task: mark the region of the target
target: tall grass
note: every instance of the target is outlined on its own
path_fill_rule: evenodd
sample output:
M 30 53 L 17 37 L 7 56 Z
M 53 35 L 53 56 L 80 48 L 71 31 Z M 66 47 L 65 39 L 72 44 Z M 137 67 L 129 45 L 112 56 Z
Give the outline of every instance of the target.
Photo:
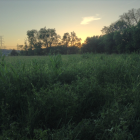
M 7 58 L 1 56 L 0 61 L 0 135 L 0 139 L 6 140 L 8 139 L 13 140 L 17 139 L 24 140 L 87 140 L 136 140 L 140 139 L 139 129 L 140 125 L 139 121 L 140 117 L 140 93 L 139 95 L 140 87 L 140 78 L 139 74 L 140 68 L 140 58 L 138 54 L 113 55 L 101 54 L 84 54 L 82 55 L 72 55 L 68 56 L 54 55 L 47 57 L 5 57 Z

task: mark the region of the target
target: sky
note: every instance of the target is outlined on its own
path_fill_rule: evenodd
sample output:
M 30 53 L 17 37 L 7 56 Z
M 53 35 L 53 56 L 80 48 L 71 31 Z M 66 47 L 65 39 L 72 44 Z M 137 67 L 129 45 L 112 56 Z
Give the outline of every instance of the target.
M 24 42 L 27 38 L 27 31 L 34 29 L 38 31 L 42 28 L 46 27 L 46 29 L 50 28 L 51 29 L 55 29 L 57 34 L 63 37 L 64 33 L 69 32 L 67 33 L 75 32 L 78 38 L 82 39 L 82 43 L 87 39 L 85 38 L 103 34 L 101 31 L 104 26 L 108 26 L 112 23 L 118 20 L 120 15 L 127 12 L 133 8 L 138 10 L 140 7 L 140 0 L 0 0 L 0 36 L 2 36 L 3 44 L 2 48 L 0 39 L 0 48 L 11 49 L 17 49 L 17 45 L 24 45 Z

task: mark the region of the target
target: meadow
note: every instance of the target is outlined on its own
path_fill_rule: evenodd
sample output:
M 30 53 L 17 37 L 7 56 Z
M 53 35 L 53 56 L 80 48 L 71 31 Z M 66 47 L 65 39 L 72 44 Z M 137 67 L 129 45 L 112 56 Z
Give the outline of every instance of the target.
M 105 54 L 99 54 L 87 53 L 85 54 L 63 55 L 37 56 L 9 56 L 0 58 L 0 139 L 5 140 L 136 140 L 140 139 L 140 92 L 140 55 L 135 53 L 129 54 L 113 54 L 109 55 Z

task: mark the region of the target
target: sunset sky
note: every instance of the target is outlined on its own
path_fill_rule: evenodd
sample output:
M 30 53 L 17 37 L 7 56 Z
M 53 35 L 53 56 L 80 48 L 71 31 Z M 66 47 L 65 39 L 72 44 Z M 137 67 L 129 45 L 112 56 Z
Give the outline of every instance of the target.
M 140 8 L 140 0 L 0 0 L 0 36 L 3 36 L 4 45 L 6 49 L 17 49 L 17 44 L 24 45 L 24 42 L 27 37 L 27 31 L 34 29 L 38 31 L 46 26 L 46 29 L 51 28 L 56 29 L 56 33 L 63 37 L 64 33 L 69 32 L 70 34 L 73 30 L 78 37 L 82 39 L 82 44 L 86 38 L 96 35 L 101 35 L 101 31 L 104 26 L 108 26 L 112 23 L 118 20 L 120 15 L 127 12 L 133 8 L 137 9 Z

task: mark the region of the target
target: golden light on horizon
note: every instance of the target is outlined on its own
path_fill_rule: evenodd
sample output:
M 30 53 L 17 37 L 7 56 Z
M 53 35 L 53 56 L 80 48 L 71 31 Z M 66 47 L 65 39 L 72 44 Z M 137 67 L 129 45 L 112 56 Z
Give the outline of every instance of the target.
M 28 37 L 19 37 L 21 38 L 17 38 L 16 41 L 14 38 L 10 39 L 12 38 L 7 39 L 9 38 L 5 38 L 5 46 L 4 44 L 5 48 L 6 49 L 17 49 L 17 44 L 20 45 L 24 45 L 25 39 L 26 38 Z M 84 43 L 87 37 L 92 37 L 95 35 L 93 34 L 92 36 L 92 33 L 88 32 L 83 33 L 83 31 L 80 31 L 80 33 L 76 33 L 76 36 L 79 38 L 81 38 L 81 45 Z

